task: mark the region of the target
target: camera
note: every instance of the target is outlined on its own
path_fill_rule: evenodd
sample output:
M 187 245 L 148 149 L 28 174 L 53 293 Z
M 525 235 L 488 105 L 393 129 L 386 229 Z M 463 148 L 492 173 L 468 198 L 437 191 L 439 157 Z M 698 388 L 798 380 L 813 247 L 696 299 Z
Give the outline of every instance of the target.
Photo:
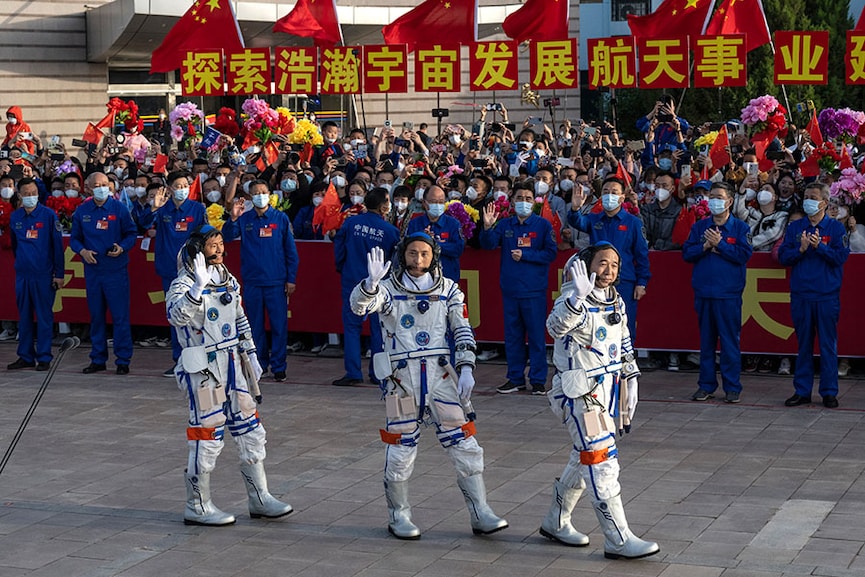
M 403 125 L 404 130 L 411 131 L 413 131 L 413 122 L 403 122 L 402 127 Z
M 392 126 L 392 124 L 390 120 L 385 120 L 383 126 L 386 128 L 391 128 Z
M 433 108 L 430 115 L 434 118 L 444 118 L 449 116 L 449 110 L 445 108 Z
M 764 154 L 768 160 L 777 161 L 781 161 L 785 160 L 787 155 L 784 151 L 768 151 Z
M 556 107 L 560 105 L 560 98 L 556 97 L 552 97 L 554 98 L 550 98 L 544 99 L 543 104 L 546 107 Z
M 410 141 L 406 139 L 400 138 L 395 138 L 394 140 L 394 144 L 395 146 L 406 147 L 410 146 Z
M 656 118 L 660 122 L 664 123 L 668 123 L 673 121 L 673 115 L 671 114 L 658 114 Z
M 486 107 L 485 107 L 487 111 L 501 111 L 503 106 L 499 103 L 491 103 L 486 105 Z

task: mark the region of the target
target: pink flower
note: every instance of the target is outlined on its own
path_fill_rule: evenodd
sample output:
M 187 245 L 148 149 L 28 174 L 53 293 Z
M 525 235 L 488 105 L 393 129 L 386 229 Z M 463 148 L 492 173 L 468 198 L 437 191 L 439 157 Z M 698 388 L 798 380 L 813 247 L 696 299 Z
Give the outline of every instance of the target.
M 177 125 L 173 125 L 171 129 L 171 136 L 173 140 L 178 141 L 182 140 L 184 133 L 183 129 Z

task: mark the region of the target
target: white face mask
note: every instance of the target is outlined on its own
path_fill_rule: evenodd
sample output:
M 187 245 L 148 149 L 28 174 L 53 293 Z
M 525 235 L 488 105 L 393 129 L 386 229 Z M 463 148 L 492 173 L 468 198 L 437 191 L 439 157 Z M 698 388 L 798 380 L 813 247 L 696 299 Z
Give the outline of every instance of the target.
M 146 191 L 146 187 L 135 187 L 134 190 L 134 194 L 139 198 L 145 197 L 147 193 Z
M 757 200 L 759 205 L 763 206 L 767 205 L 771 203 L 774 197 L 771 191 L 765 190 L 761 190 L 757 195 Z
M 389 183 L 378 184 L 379 187 L 384 189 L 389 193 L 391 192 L 392 188 L 393 185 Z
M 466 195 L 469 200 L 473 201 L 477 199 L 478 197 L 478 192 L 474 187 L 470 186 L 466 191 Z
M 123 178 L 124 173 L 126 169 L 119 167 L 118 167 L 113 170 L 113 173 L 119 178 Z
M 341 175 L 337 175 L 332 178 L 330 182 L 337 188 L 342 188 L 346 186 L 346 178 Z
M 494 198 L 496 201 L 504 199 L 506 199 L 508 195 L 505 191 L 495 191 L 494 194 Z
M 356 206 L 362 204 L 364 200 L 364 196 L 358 195 L 352 195 L 351 198 L 352 205 Z
M 836 217 L 837 220 L 841 220 L 847 217 L 849 213 L 847 207 L 841 206 L 838 209 Z
M 7 200 L 11 198 L 12 197 L 14 193 L 14 189 L 10 187 L 3 187 L 0 191 L 0 197 Z
M 328 144 L 333 144 L 336 142 L 336 138 L 326 137 L 325 136 L 324 141 Z
M 249 188 L 252 181 L 247 181 L 242 184 L 242 189 L 245 194 L 248 194 L 249 192 Z
M 559 189 L 564 192 L 571 191 L 574 187 L 574 182 L 569 179 L 564 179 L 559 182 Z
M 323 197 L 319 196 L 314 196 L 312 199 L 312 203 L 314 207 L 318 207 L 323 201 Z
M 107 200 L 110 194 L 110 190 L 108 186 L 99 186 L 93 188 L 93 197 L 95 201 L 101 202 Z
M 395 209 L 396 207 L 397 212 L 401 213 L 407 210 L 408 205 L 408 201 L 397 201 L 394 203 Z
M 549 190 L 549 185 L 545 182 L 541 181 L 537 181 L 534 186 L 536 194 L 542 196 L 546 194 Z
M 62 189 L 54 189 L 56 190 L 52 190 L 52 197 L 58 198 L 64 196 L 64 193 Z
M 462 194 L 457 190 L 450 190 L 448 194 L 448 199 L 451 200 L 457 200 L 462 198 Z
M 461 140 L 460 136 L 456 134 L 451 134 L 453 135 L 450 135 L 449 139 L 452 145 L 456 146 L 460 146 Z
M 750 201 L 754 199 L 757 195 L 757 192 L 753 189 L 749 188 L 745 188 L 745 199 L 746 201 Z
M 419 201 L 423 200 L 423 197 L 425 193 L 426 189 L 422 187 L 415 189 L 415 199 Z
M 520 141 L 520 146 L 527 149 L 531 149 L 533 145 L 533 141 Z
M 9 124 L 16 125 L 17 123 L 17 118 L 13 117 L 8 117 L 7 120 Z
M 655 191 L 658 201 L 663 202 L 670 198 L 671 192 L 664 188 L 657 188 Z
M 79 191 L 75 189 L 67 189 L 64 191 L 67 198 L 77 198 L 79 195 Z
M 362 144 L 364 144 L 364 140 L 360 139 L 353 139 L 349 142 L 351 142 L 351 146 L 356 148 L 358 146 Z
M 227 180 L 225 175 L 218 175 L 217 174 L 216 179 L 221 187 L 224 187 L 226 183 L 226 179 Z
M 183 202 L 188 199 L 190 188 L 182 188 L 180 189 L 174 189 L 173 194 L 174 200 L 178 202 Z
M 207 200 L 212 203 L 215 203 L 219 201 L 221 197 L 221 192 L 218 190 L 211 190 L 213 191 L 209 191 L 206 195 Z

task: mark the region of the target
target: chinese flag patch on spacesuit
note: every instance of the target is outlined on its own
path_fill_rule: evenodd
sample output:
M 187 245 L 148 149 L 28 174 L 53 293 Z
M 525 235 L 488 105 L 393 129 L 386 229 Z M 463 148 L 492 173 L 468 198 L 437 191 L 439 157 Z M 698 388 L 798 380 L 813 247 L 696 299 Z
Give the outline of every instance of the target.
M 464 302 L 463 307 L 463 318 L 468 319 L 469 317 L 467 306 Z

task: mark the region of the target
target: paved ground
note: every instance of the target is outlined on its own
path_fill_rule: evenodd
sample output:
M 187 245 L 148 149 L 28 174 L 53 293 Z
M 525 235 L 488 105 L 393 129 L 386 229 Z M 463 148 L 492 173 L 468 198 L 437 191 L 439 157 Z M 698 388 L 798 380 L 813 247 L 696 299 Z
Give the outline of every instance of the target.
M 388 536 L 381 476 L 383 449 L 376 433 L 384 418 L 376 387 L 336 388 L 328 384 L 342 373 L 339 359 L 292 355 L 288 383 L 267 383 L 261 412 L 268 429 L 268 468 L 271 491 L 292 503 L 296 512 L 280 521 L 252 521 L 245 513 L 245 495 L 232 446 L 226 447 L 214 475 L 214 499 L 221 508 L 239 515 L 237 525 L 224 528 L 189 527 L 182 525 L 185 403 L 171 380 L 158 376 L 167 367 L 165 350 L 137 349 L 129 377 L 104 374 L 85 378 L 79 371 L 87 362 L 87 349 L 73 351 L 58 371 L 0 480 L 0 577 L 288 576 L 378 576 L 382 577 L 543 576 L 775 577 L 784 575 L 865 576 L 865 386 L 857 379 L 843 379 L 838 411 L 815 406 L 786 409 L 781 404 L 792 391 L 789 378 L 747 375 L 741 405 L 688 402 L 696 375 L 658 371 L 644 376 L 634 432 L 620 441 L 623 495 L 634 532 L 660 543 L 662 553 L 641 561 L 610 561 L 603 558 L 603 538 L 588 502 L 578 503 L 574 525 L 591 536 L 591 546 L 577 549 L 554 545 L 536 532 L 549 504 L 551 483 L 567 461 L 570 443 L 541 396 L 494 394 L 505 373 L 501 363 L 481 364 L 474 403 L 479 414 L 478 437 L 486 452 L 486 479 L 493 508 L 510 521 L 510 528 L 490 538 L 473 537 L 452 468 L 429 430 L 424 436 L 411 488 L 415 520 L 424 533 L 419 542 L 400 542 Z M 0 371 L 0 449 L 5 450 L 38 389 L 45 373 Z M 14 360 L 14 345 L 0 345 L 2 365 Z

